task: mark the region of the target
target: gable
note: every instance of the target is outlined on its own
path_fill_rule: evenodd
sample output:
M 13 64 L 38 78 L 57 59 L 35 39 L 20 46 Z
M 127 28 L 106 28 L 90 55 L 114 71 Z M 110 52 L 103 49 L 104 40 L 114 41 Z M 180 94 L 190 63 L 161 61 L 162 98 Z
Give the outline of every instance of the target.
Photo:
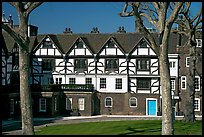
M 72 56 L 72 55 L 74 56 L 81 55 L 90 56 L 88 55 L 93 55 L 93 53 L 91 49 L 90 49 L 88 45 L 85 41 L 86 41 L 85 38 L 82 38 L 80 37 L 76 39 L 76 40 L 70 49 L 67 53 L 67 55 Z
M 124 55 L 124 51 L 119 45 L 113 37 L 112 37 L 108 39 L 103 46 L 99 52 L 99 55 Z
M 62 54 L 62 52 L 57 45 L 52 39 L 52 38 L 47 35 L 47 36 L 44 37 L 41 41 L 36 47 L 33 51 L 34 53 L 32 54 L 45 56 L 47 55 L 48 56 L 61 56 Z
M 130 55 L 156 55 L 155 51 L 152 49 L 149 43 L 146 38 L 141 38 L 137 44 L 135 46 L 130 53 Z

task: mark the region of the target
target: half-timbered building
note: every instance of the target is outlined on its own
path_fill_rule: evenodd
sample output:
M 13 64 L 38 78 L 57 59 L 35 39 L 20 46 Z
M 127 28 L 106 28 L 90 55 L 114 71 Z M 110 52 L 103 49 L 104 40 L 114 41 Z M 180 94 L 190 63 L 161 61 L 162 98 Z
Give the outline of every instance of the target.
M 83 34 L 73 34 L 69 28 L 69 32 L 62 34 L 42 34 L 35 36 L 31 36 L 31 41 L 29 46 L 29 50 L 31 57 L 30 64 L 30 82 L 32 97 L 34 116 L 79 115 L 143 115 L 152 116 L 161 115 L 162 95 L 159 72 L 159 59 L 148 40 L 145 36 L 140 33 L 126 33 L 125 31 L 114 33 L 100 33 L 96 27 L 91 33 Z M 182 98 L 186 85 L 186 69 L 188 62 L 188 48 L 185 52 L 181 49 L 187 48 L 185 45 L 186 39 L 183 39 L 184 43 L 182 45 L 177 34 L 171 33 L 169 43 L 169 63 L 171 79 L 171 87 L 173 103 L 172 106 L 176 115 L 182 114 L 183 109 Z M 18 52 L 18 46 L 15 42 L 6 32 L 2 32 L 2 36 L 4 41 L 2 51 L 2 85 L 6 85 L 3 92 L 8 94 L 8 100 L 7 105 L 10 117 L 20 109 L 16 110 L 16 104 L 19 104 L 19 87 Z M 200 91 L 196 95 L 195 103 L 197 115 L 202 115 L 202 110 L 201 106 L 202 98 L 202 87 L 201 80 L 203 75 L 199 64 L 198 67 L 198 74 L 196 77 L 196 91 Z M 159 38 L 159 36 L 156 32 L 152 32 L 155 38 Z M 202 57 L 202 50 L 198 48 L 200 57 Z M 197 41 L 202 43 L 202 38 Z M 16 85 L 16 88 L 10 88 Z M 202 62 L 201 58 L 197 59 Z M 157 39 L 158 44 L 160 39 Z

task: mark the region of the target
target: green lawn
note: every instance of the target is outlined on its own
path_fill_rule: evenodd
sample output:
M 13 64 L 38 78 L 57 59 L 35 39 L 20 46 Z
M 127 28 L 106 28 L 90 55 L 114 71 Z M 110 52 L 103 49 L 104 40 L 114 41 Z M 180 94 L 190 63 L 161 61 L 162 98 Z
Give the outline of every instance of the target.
M 130 121 L 114 121 L 98 122 L 80 123 L 74 124 L 58 125 L 45 127 L 38 129 L 38 131 L 34 134 L 39 135 L 161 135 L 161 129 L 162 125 L 161 124 L 161 120 L 134 120 Z M 194 123 L 188 123 L 188 124 L 182 121 L 175 121 L 174 124 L 174 134 L 177 135 L 202 135 L 202 121 L 197 121 Z

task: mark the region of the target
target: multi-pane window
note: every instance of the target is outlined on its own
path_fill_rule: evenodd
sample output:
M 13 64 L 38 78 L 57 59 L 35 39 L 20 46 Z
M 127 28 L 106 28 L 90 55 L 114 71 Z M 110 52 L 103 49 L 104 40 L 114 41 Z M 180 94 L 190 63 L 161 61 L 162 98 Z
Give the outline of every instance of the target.
M 200 91 L 200 77 L 199 76 L 195 76 L 195 91 Z
M 116 59 L 106 59 L 106 70 L 117 70 L 118 68 L 118 60 Z
M 42 69 L 45 71 L 52 71 L 54 67 L 54 59 L 43 59 L 42 62 Z
M 129 100 L 129 106 L 132 107 L 137 107 L 137 99 L 135 97 L 131 97 Z
M 150 79 L 146 78 L 138 78 L 137 81 L 137 88 L 140 89 L 150 89 Z
M 39 101 L 39 111 L 42 112 L 46 112 L 46 98 L 40 98 Z
M 100 78 L 100 89 L 105 89 L 106 87 L 106 78 Z
M 86 59 L 75 59 L 75 70 L 86 70 L 87 68 Z
M 186 76 L 181 76 L 181 89 L 186 89 Z
M 196 111 L 200 111 L 200 99 L 199 98 L 195 98 L 194 103 L 194 110 Z
M 115 84 L 115 88 L 118 89 L 122 89 L 122 78 L 116 78 Z
M 176 62 L 175 61 L 171 61 L 170 60 L 169 65 L 170 70 L 172 67 L 172 69 L 175 68 L 175 64 Z
M 105 107 L 112 107 L 112 98 L 110 97 L 106 97 L 105 100 Z
M 86 78 L 86 84 L 92 84 L 92 78 Z
M 148 59 L 138 59 L 137 62 L 137 69 L 140 70 L 149 70 L 149 68 L 150 60 Z
M 175 80 L 171 80 L 170 83 L 171 81 L 171 90 L 175 90 Z
M 78 101 L 78 106 L 79 110 L 84 110 L 85 100 L 84 98 L 79 98 Z
M 10 99 L 10 114 L 14 114 L 14 99 Z
M 74 78 L 69 78 L 69 84 L 75 84 L 76 83 L 76 79 Z
M 71 110 L 72 108 L 72 98 L 68 98 L 67 96 L 66 101 L 66 110 Z
M 12 53 L 12 68 L 15 70 L 17 70 L 19 66 L 19 56 L 17 52 L 13 52 L 15 53 Z
M 197 47 L 202 47 L 202 39 L 196 39 L 197 45 Z
M 190 63 L 190 57 L 186 57 L 186 67 L 189 67 Z
M 56 84 L 61 84 L 62 82 L 62 78 L 56 78 Z

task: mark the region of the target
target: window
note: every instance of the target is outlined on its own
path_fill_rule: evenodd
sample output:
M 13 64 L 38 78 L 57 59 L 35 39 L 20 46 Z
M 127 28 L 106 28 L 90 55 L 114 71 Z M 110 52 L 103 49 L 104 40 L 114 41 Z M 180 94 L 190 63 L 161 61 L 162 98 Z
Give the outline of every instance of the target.
M 199 76 L 195 76 L 195 91 L 200 91 L 200 77 Z
M 100 89 L 105 89 L 106 87 L 106 78 L 100 78 Z
M 69 78 L 69 84 L 75 84 L 76 82 L 75 78 Z
M 175 90 L 175 80 L 171 80 L 170 83 L 171 81 L 171 90 Z
M 112 98 L 110 97 L 106 97 L 105 100 L 105 107 L 112 107 Z
M 170 70 L 172 67 L 172 69 L 175 68 L 175 64 L 176 62 L 175 61 L 171 61 L 170 60 L 169 65 Z
M 115 88 L 118 89 L 122 89 L 122 78 L 116 78 L 115 84 Z
M 43 59 L 42 62 L 42 69 L 45 71 L 52 71 L 54 66 L 54 59 Z
M 61 84 L 62 82 L 62 78 L 56 78 L 56 84 Z
M 143 40 L 139 46 L 141 48 L 147 48 L 147 43 L 144 41 Z
M 86 70 L 87 69 L 86 60 L 87 59 L 75 59 L 75 70 Z
M 83 48 L 83 42 L 82 41 L 78 41 L 76 44 L 76 48 L 80 48 L 78 49 Z
M 54 83 L 53 78 L 48 78 L 48 84 L 53 84 Z
M 137 60 L 137 69 L 140 70 L 149 70 L 149 63 L 150 63 L 149 59 L 141 59 Z
M 196 39 L 197 45 L 197 47 L 202 47 L 202 39 Z
M 79 110 L 84 110 L 84 98 L 79 98 L 78 100 L 78 104 Z
M 72 98 L 66 98 L 66 110 L 71 110 L 72 108 Z
M 186 67 L 189 67 L 190 61 L 190 57 L 186 57 Z
M 43 47 L 41 48 L 52 48 L 52 44 L 51 41 L 44 41 L 43 43 Z
M 186 76 L 181 76 L 181 89 L 186 89 Z
M 86 84 L 92 84 L 92 78 L 86 78 Z
M 138 78 L 137 81 L 137 85 L 138 89 L 150 89 L 150 79 L 142 78 Z
M 114 48 L 115 46 L 114 47 L 114 42 L 112 40 L 108 42 L 108 48 Z
M 106 59 L 106 70 L 117 70 L 118 68 L 118 63 L 117 59 Z
M 195 98 L 194 103 L 194 111 L 200 111 L 200 99 L 199 98 Z
M 129 100 L 129 106 L 132 107 L 137 107 L 137 99 L 135 97 L 131 97 Z
M 10 99 L 10 114 L 14 114 L 14 99 Z
M 46 112 L 46 98 L 40 98 L 39 101 L 39 111 L 42 112 Z

